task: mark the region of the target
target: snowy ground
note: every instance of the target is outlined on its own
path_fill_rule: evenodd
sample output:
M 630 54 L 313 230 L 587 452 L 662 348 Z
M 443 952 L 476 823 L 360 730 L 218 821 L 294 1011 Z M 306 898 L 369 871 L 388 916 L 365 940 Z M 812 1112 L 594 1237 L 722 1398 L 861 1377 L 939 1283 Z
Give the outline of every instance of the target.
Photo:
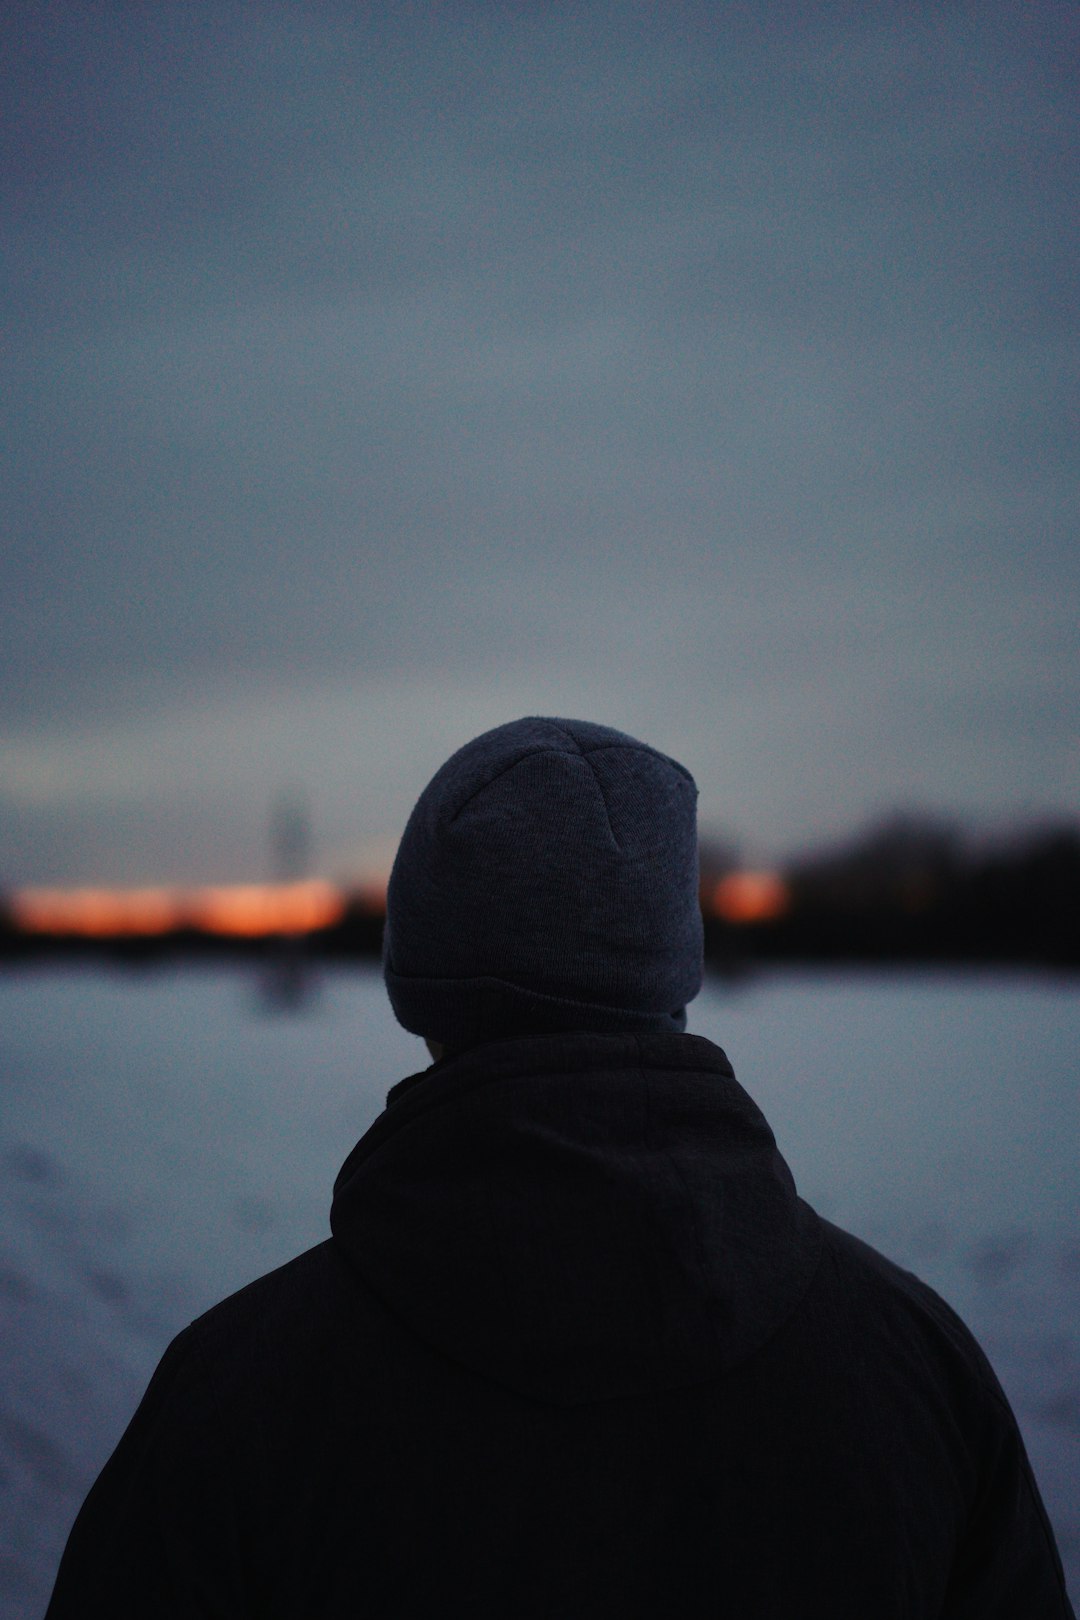
M 239 973 L 113 974 L 91 971 L 9 973 L 0 980 L 0 1608 L 12 1620 L 41 1616 L 65 1536 L 87 1486 L 115 1443 L 169 1337 L 213 1300 L 325 1236 L 331 1182 L 348 1149 L 379 1111 L 391 1083 L 425 1063 L 421 1044 L 395 1027 L 374 973 L 337 973 L 325 979 L 311 1008 L 293 1017 L 267 1010 L 254 980 Z M 1018 1413 L 1065 1560 L 1075 1603 L 1080 1596 L 1080 1228 L 1077 1224 L 1080 988 L 1024 979 L 787 976 L 710 989 L 694 1007 L 690 1027 L 719 1041 L 771 1121 L 802 1191 L 822 1211 L 919 1272 L 959 1309 L 986 1346 Z

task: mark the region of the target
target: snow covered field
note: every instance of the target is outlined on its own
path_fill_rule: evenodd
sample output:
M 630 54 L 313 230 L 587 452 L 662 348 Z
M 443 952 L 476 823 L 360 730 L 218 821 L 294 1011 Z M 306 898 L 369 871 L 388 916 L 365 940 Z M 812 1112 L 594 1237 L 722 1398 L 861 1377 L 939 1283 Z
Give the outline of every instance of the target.
M 115 1443 L 169 1337 L 218 1297 L 326 1236 L 331 1181 L 350 1147 L 380 1109 L 388 1086 L 427 1061 L 420 1043 L 396 1027 L 374 971 L 336 972 L 324 978 L 312 1007 L 292 1018 L 266 1010 L 253 977 L 237 972 L 113 973 L 91 970 L 8 973 L 0 983 L 0 1611 L 12 1620 L 40 1617 L 67 1531 L 87 1486 Z M 741 1081 L 766 1111 L 802 1192 L 823 1212 L 920 1273 L 956 1306 L 982 1340 L 1017 1410 L 1066 1563 L 1074 1603 L 1080 1599 L 1080 987 L 1031 978 L 787 976 L 710 987 L 691 1010 L 690 1028 L 723 1044 Z

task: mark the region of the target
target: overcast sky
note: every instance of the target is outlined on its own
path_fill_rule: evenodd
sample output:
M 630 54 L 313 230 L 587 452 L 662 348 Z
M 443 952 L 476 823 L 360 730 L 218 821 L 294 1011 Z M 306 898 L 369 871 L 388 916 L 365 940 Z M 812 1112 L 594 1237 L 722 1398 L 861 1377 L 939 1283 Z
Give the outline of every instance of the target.
M 523 713 L 563 714 L 617 724 L 679 757 L 699 779 L 702 822 L 758 860 L 826 841 L 895 806 L 989 824 L 1075 813 L 1080 805 L 1080 545 L 1078 541 L 1080 14 L 1072 4 L 824 5 L 617 3 L 56 5 L 4 6 L 4 537 L 0 579 L 0 882 L 210 880 L 263 875 L 274 795 L 301 786 L 309 798 L 320 870 L 339 877 L 384 859 L 418 791 L 447 753 L 480 730 Z

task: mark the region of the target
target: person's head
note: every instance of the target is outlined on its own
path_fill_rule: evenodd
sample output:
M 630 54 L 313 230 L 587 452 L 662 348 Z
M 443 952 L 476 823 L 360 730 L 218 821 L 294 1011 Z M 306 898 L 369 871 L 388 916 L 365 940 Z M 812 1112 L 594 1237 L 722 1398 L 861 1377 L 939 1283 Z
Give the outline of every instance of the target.
M 490 730 L 463 747 L 444 764 L 421 795 L 405 828 L 389 884 L 383 958 L 386 985 L 398 1022 L 439 1049 L 457 1050 L 491 1039 L 570 1029 L 647 1032 L 684 1029 L 686 1004 L 698 993 L 702 976 L 702 926 L 699 906 L 695 782 L 683 766 L 620 731 L 583 721 L 529 717 Z

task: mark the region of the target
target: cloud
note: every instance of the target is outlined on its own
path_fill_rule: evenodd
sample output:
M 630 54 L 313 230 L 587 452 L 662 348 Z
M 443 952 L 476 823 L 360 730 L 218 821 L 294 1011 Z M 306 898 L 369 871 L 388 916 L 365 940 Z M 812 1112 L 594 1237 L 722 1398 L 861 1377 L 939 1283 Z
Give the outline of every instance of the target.
M 462 4 L 407 12 L 394 7 L 80 9 L 77 27 L 46 6 L 26 13 L 9 57 L 7 106 L 17 154 L 5 191 L 11 336 L 6 410 L 8 543 L 0 561 L 0 727 L 22 816 L 157 801 L 184 761 L 216 762 L 187 776 L 223 805 L 229 767 L 254 800 L 269 793 L 275 754 L 322 778 L 343 840 L 353 797 L 331 759 L 349 707 L 376 691 L 392 738 L 378 769 L 426 760 L 427 704 L 447 732 L 543 706 L 657 728 L 705 760 L 731 757 L 739 784 L 704 766 L 716 813 L 780 839 L 850 815 L 874 793 L 976 804 L 1014 803 L 1021 766 L 1033 801 L 1060 803 L 1077 675 L 1076 445 L 1068 426 L 1077 385 L 1077 133 L 1067 13 L 1008 4 L 845 16 L 766 7 L 738 19 L 695 5 L 493 9 Z M 397 788 L 369 812 L 387 831 L 405 797 Z M 957 748 L 959 715 L 990 739 Z M 288 715 L 313 746 L 290 742 Z

